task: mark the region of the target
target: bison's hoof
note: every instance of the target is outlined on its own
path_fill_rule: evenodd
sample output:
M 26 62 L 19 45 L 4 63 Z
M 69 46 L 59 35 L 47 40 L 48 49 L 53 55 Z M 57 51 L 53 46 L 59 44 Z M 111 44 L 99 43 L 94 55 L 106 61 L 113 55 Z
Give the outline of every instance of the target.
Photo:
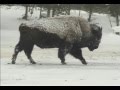
M 36 62 L 31 62 L 32 64 L 36 64 Z
M 85 62 L 81 64 L 87 65 L 87 62 Z
M 60 62 L 63 64 L 61 65 L 66 65 L 68 63 L 64 62 Z
M 84 65 L 87 65 L 87 63 L 84 63 Z
M 87 62 L 85 60 L 81 60 L 82 64 L 87 65 Z
M 14 60 L 13 62 L 12 60 L 12 64 L 15 64 Z

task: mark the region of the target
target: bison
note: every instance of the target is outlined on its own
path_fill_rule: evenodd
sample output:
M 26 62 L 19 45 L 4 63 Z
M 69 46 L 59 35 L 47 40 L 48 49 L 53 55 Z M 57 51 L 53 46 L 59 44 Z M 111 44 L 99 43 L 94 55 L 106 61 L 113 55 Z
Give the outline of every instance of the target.
M 41 19 L 33 22 L 23 23 L 19 26 L 20 35 L 20 39 L 17 45 L 16 45 L 12 59 L 12 64 L 15 64 L 16 59 L 19 52 L 23 50 L 24 50 L 25 53 L 27 57 L 30 61 L 30 63 L 35 64 L 37 63 L 32 59 L 31 55 L 33 48 L 34 44 L 35 45 L 41 48 L 58 48 L 58 58 L 60 58 L 62 64 L 66 64 L 65 60 L 65 56 L 68 54 L 70 54 L 76 58 L 80 60 L 81 60 L 82 64 L 84 64 L 86 65 L 87 63 L 83 57 L 81 48 L 88 47 L 89 50 L 92 51 L 98 48 L 101 40 L 102 34 L 102 27 L 99 26 L 94 24 L 90 24 L 87 20 L 81 17 L 71 16 L 58 16 L 60 17 L 56 17 Z

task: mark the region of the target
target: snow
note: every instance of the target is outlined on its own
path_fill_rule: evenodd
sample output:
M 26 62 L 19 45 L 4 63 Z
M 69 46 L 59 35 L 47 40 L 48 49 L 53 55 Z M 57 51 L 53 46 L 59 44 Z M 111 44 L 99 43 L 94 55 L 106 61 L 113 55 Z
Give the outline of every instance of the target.
M 97 22 L 98 25 L 103 27 L 103 33 L 112 33 L 113 31 L 113 29 L 111 27 L 110 23 L 111 20 L 112 26 L 113 27 L 116 25 L 115 22 L 115 18 L 113 17 L 111 17 L 109 15 L 100 13 L 101 14 L 97 13 L 93 13 L 92 16 L 92 22 L 90 23 L 95 23 L 96 24 Z M 85 18 L 88 19 L 89 14 L 87 12 L 80 10 L 80 11 L 80 16 Z M 79 11 L 77 10 L 71 10 L 71 15 L 76 16 L 78 16 L 79 15 Z M 110 21 L 109 22 L 109 16 L 110 18 L 110 20 Z
M 51 86 L 75 86 L 79 85 L 80 86 L 84 86 L 88 85 L 90 86 L 97 85 L 97 86 L 101 85 L 105 86 L 106 85 L 111 86 L 115 86 L 120 85 L 120 36 L 114 34 L 111 29 L 107 15 L 101 14 L 97 14 L 93 15 L 93 20 L 95 17 L 95 22 L 96 22 L 100 23 L 103 28 L 103 35 L 101 43 L 99 48 L 92 52 L 91 52 L 86 48 L 82 49 L 83 51 L 83 55 L 88 63 L 87 67 L 84 65 L 78 60 L 69 55 L 66 56 L 66 59 L 67 65 L 61 65 L 60 61 L 57 57 L 57 50 L 59 49 L 41 49 L 35 46 L 32 55 L 33 59 L 38 63 L 35 65 L 30 64 L 27 58 L 24 53 L 23 51 L 19 54 L 15 65 L 10 64 L 15 45 L 16 45 L 19 39 L 19 35 L 18 26 L 23 22 L 27 22 L 24 20 L 20 19 L 24 13 L 24 8 L 22 7 L 17 7 L 15 6 L 10 9 L 6 9 L 8 8 L 4 6 L 1 6 L 1 57 L 0 61 L 1 67 L 1 84 L 2 86 L 9 85 L 9 86 L 14 85 L 18 85 L 43 86 L 41 85 L 46 86 L 46 85 Z M 83 13 L 81 11 L 81 16 L 84 16 L 84 14 L 87 14 L 84 10 Z M 39 16 L 36 11 L 36 13 L 33 17 Z
M 114 26 L 116 27 L 112 27 L 112 28 L 114 31 L 115 32 L 120 32 L 120 26 Z
M 52 33 L 57 35 L 62 39 L 66 38 L 66 40 L 70 41 L 70 42 L 78 40 L 76 41 L 80 41 L 81 39 L 81 30 L 85 30 L 83 31 L 89 33 L 85 35 L 87 36 L 85 37 L 89 37 L 90 35 L 90 27 L 86 19 L 85 19 L 78 17 L 69 16 L 65 15 L 67 16 L 61 16 L 53 18 L 54 17 L 50 18 L 46 18 L 42 19 L 29 22 L 21 24 L 21 26 L 26 26 L 30 28 L 36 28 L 40 31 L 43 31 L 47 33 Z M 77 22 L 78 22 L 79 20 L 80 24 L 79 26 Z

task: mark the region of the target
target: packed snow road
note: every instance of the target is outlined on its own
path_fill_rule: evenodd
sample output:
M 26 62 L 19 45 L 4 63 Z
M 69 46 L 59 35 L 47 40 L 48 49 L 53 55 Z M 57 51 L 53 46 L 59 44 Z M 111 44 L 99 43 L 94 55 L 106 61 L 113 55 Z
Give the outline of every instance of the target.
M 87 48 L 83 49 L 83 55 L 86 59 L 88 63 L 88 65 L 87 66 L 80 64 L 82 63 L 78 60 L 69 55 L 67 55 L 66 59 L 67 65 L 61 65 L 60 61 L 57 57 L 57 49 L 41 49 L 37 47 L 34 47 L 33 53 L 32 55 L 37 64 L 35 65 L 30 64 L 27 58 L 24 53 L 25 52 L 21 52 L 18 56 L 16 65 L 8 64 L 11 63 L 11 58 L 13 53 L 14 47 L 18 41 L 19 39 L 19 32 L 16 30 L 11 30 L 13 31 L 7 30 L 2 30 L 1 33 L 1 85 L 74 85 L 120 85 L 120 44 L 118 43 L 120 39 L 120 37 L 112 34 L 106 36 L 104 35 L 100 46 L 99 49 L 95 50 L 94 52 L 90 52 Z
M 15 45 L 18 43 L 19 39 L 19 33 L 18 28 L 20 24 L 21 23 L 25 21 L 20 19 L 24 13 L 24 7 L 20 7 L 16 6 L 10 8 L 12 9 L 6 9 L 8 8 L 4 6 L 2 7 L 1 8 L 1 29 L 0 31 L 1 35 L 0 34 L 1 41 L 1 45 L 0 70 L 1 73 L 0 78 L 0 85 L 40 85 L 70 85 L 74 86 L 79 85 L 120 85 L 120 36 L 119 36 L 112 34 L 111 28 L 109 22 L 107 15 L 103 14 L 94 14 L 93 17 L 98 24 L 98 22 L 102 25 L 104 34 L 99 48 L 95 51 L 91 52 L 86 48 L 83 49 L 83 55 L 88 63 L 88 65 L 87 66 L 80 64 L 82 63 L 78 60 L 69 55 L 67 55 L 66 59 L 67 65 L 61 65 L 60 61 L 57 57 L 57 49 L 41 49 L 35 46 L 32 55 L 33 59 L 38 63 L 35 65 L 30 64 L 29 61 L 25 55 L 23 51 L 19 54 L 15 65 L 10 64 Z M 83 11 L 81 11 L 81 16 L 87 17 L 88 16 L 87 12 Z M 34 17 L 38 17 L 39 13 L 39 10 L 34 13 Z M 115 24 L 115 20 L 113 17 L 111 21 Z M 71 15 L 75 15 L 75 11 L 71 12 Z

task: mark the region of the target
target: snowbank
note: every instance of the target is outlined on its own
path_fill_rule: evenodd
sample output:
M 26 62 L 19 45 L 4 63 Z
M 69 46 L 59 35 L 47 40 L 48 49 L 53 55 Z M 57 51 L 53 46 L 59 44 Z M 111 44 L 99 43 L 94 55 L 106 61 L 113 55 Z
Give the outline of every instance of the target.
M 120 26 L 116 26 L 111 28 L 114 30 L 112 31 L 116 32 L 120 32 Z
M 104 35 L 102 40 L 102 44 L 107 45 L 109 45 L 120 46 L 120 36 L 119 36 L 115 34 L 112 33 Z

